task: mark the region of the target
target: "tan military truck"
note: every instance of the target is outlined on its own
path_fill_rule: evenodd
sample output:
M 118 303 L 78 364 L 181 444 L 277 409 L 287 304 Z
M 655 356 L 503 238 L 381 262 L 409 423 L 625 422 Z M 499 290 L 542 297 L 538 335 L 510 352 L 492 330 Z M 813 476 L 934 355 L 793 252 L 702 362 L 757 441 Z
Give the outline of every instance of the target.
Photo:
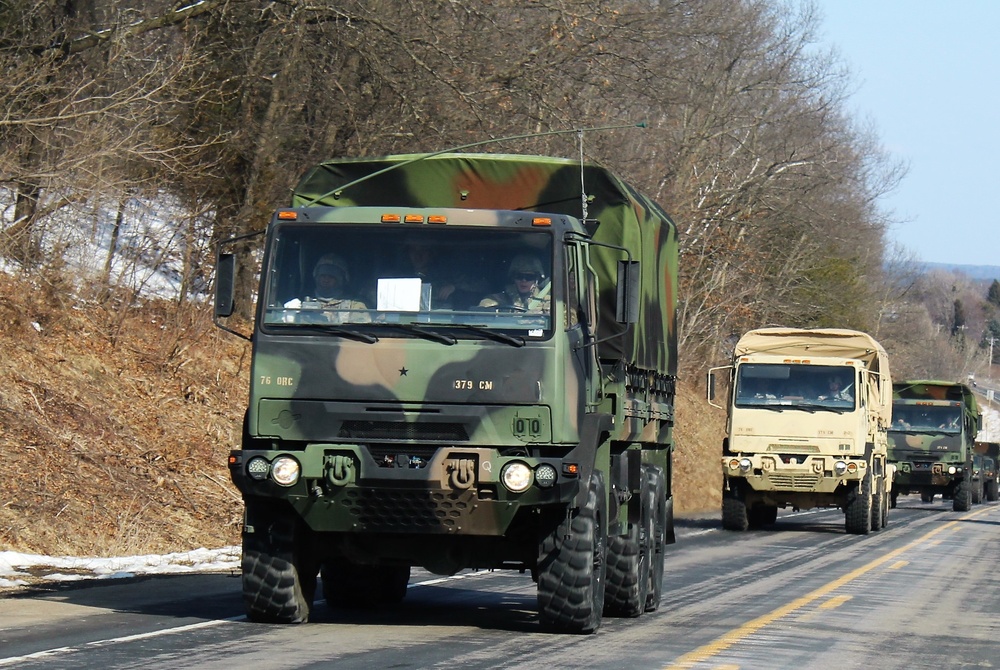
M 716 376 L 728 369 L 727 430 L 721 462 L 723 478 L 722 524 L 725 529 L 739 531 L 774 523 L 779 508 L 808 509 L 822 507 L 840 507 L 845 513 L 846 532 L 863 535 L 887 525 L 893 468 L 887 464 L 887 431 L 891 421 L 892 385 L 887 356 L 882 346 L 866 333 L 844 329 L 819 329 L 765 328 L 749 331 L 737 342 L 731 364 L 708 371 L 708 401 L 715 406 Z

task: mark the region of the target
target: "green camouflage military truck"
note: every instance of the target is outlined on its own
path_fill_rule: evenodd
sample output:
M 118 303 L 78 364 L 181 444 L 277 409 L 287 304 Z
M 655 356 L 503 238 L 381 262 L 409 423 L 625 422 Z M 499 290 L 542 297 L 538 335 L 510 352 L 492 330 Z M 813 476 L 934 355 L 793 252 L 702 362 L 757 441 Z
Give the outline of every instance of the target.
M 996 442 L 977 441 L 975 447 L 975 454 L 980 457 L 982 462 L 981 477 L 983 488 L 983 498 L 988 501 L 997 501 L 1000 497 L 1000 443 Z
M 412 566 L 447 576 L 467 568 L 529 571 L 536 583 L 540 621 L 552 630 L 588 633 L 598 628 L 603 615 L 632 617 L 657 608 L 661 592 L 664 546 L 673 541 L 672 462 L 676 360 L 677 243 L 675 226 L 661 208 L 601 167 L 549 157 L 444 153 L 327 161 L 308 172 L 295 189 L 292 206 L 275 212 L 264 237 L 253 332 L 252 377 L 241 448 L 230 453 L 230 473 L 245 502 L 242 571 L 246 611 L 252 621 L 303 622 L 309 616 L 318 582 L 328 605 L 350 607 L 396 602 L 404 598 Z M 220 245 L 216 315 L 218 325 L 234 332 L 234 280 L 243 264 L 242 239 Z
M 973 458 L 976 436 L 982 425 L 982 419 L 973 390 L 965 384 L 932 380 L 916 380 L 895 383 L 893 387 L 893 420 L 889 435 L 889 460 L 897 466 L 896 482 L 892 497 L 892 506 L 896 505 L 898 495 L 919 493 L 923 502 L 931 502 L 936 494 L 952 499 L 954 511 L 968 511 L 973 501 Z
M 709 402 L 714 398 L 714 374 L 721 369 L 729 371 L 728 422 L 721 463 L 723 477 L 722 526 L 728 530 L 741 531 L 774 523 L 779 508 L 808 509 L 818 507 L 840 507 L 845 513 L 845 532 L 865 535 L 888 524 L 888 496 L 893 486 L 893 473 L 886 460 L 887 432 L 890 420 L 892 384 L 887 356 L 882 346 L 866 333 L 844 329 L 761 328 L 744 334 L 736 345 L 731 364 L 709 371 Z

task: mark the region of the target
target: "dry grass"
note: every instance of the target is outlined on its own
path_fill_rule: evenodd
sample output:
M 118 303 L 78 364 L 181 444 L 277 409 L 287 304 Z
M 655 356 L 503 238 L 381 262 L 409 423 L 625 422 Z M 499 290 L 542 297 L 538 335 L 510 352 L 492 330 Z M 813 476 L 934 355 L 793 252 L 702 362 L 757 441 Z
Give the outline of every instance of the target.
M 44 554 L 107 556 L 180 551 L 238 543 L 241 503 L 225 468 L 228 450 L 238 443 L 249 368 L 249 345 L 212 327 L 207 311 L 163 302 L 112 306 L 66 299 L 55 282 L 31 287 L 0 272 L 0 475 L 0 549 Z M 682 383 L 677 411 L 675 496 L 678 514 L 718 509 L 720 480 L 718 458 L 723 417 Z

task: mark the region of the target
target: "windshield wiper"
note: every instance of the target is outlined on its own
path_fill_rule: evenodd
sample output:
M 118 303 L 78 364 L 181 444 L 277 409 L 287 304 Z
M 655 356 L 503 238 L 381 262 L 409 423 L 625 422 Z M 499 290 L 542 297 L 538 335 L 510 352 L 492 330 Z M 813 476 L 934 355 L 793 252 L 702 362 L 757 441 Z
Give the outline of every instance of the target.
M 458 327 L 475 332 L 489 338 L 509 344 L 515 347 L 521 347 L 525 346 L 525 338 L 512 336 L 505 333 L 489 329 L 483 326 L 462 324 Z
M 312 324 L 307 325 L 295 324 L 270 324 L 280 329 L 293 329 L 297 331 L 308 331 L 341 336 L 371 344 L 378 342 L 378 338 L 372 335 L 340 326 L 336 325 Z
M 794 406 L 809 412 L 824 411 L 842 414 L 847 411 L 850 411 L 846 408 L 840 408 L 817 404 L 809 403 L 804 404 L 798 404 Z
M 459 341 L 453 336 L 444 334 L 418 326 L 414 324 L 386 324 L 412 333 L 424 338 L 442 343 L 448 345 L 454 345 Z

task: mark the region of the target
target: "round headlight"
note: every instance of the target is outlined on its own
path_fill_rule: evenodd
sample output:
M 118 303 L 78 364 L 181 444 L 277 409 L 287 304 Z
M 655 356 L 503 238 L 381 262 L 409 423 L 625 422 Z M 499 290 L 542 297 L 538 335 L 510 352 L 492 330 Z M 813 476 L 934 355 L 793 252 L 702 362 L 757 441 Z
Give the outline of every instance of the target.
M 752 466 L 751 460 L 747 458 L 742 458 L 739 462 L 739 467 L 741 471 L 746 472 L 750 470 Z
M 501 479 L 506 488 L 513 492 L 518 493 L 525 491 L 532 484 L 532 470 L 523 462 L 511 462 L 504 466 L 501 472 Z
M 955 466 L 949 466 L 948 471 L 949 474 L 952 475 L 956 474 L 957 470 Z
M 853 462 L 851 462 L 847 464 L 847 471 L 852 474 L 856 473 L 858 471 L 858 467 L 857 463 Z
M 535 480 L 539 487 L 546 488 L 553 486 L 555 484 L 557 476 L 557 471 L 552 465 L 546 464 L 542 464 L 536 468 L 534 476 Z
M 266 478 L 270 469 L 270 465 L 266 459 L 260 456 L 256 456 L 248 461 L 246 468 L 248 476 L 254 480 L 261 481 Z
M 846 472 L 847 468 L 847 464 L 843 461 L 837 460 L 834 465 L 834 470 L 837 475 L 842 475 Z
M 274 460 L 272 465 L 271 474 L 275 482 L 283 486 L 292 486 L 298 481 L 301 469 L 298 461 L 289 456 L 281 456 Z

